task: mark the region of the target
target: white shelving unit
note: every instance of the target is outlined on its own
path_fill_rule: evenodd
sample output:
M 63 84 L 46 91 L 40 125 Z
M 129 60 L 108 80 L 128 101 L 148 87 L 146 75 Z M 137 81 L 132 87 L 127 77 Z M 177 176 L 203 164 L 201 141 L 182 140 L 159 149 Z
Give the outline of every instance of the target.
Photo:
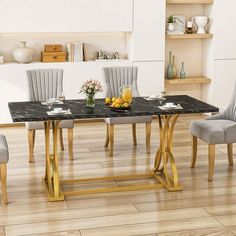
M 209 64 L 209 58 L 211 47 L 211 41 L 214 37 L 213 33 L 201 34 L 189 34 L 173 35 L 175 34 L 166 35 L 166 64 L 165 68 L 167 68 L 168 62 L 168 53 L 170 50 L 174 54 L 176 59 L 175 61 L 179 73 L 181 66 L 182 60 L 185 64 L 186 79 L 181 79 L 165 80 L 165 86 L 168 94 L 187 94 L 195 97 L 202 100 L 206 100 L 205 96 L 202 94 L 206 84 L 207 88 L 211 82 L 211 78 L 208 72 Z M 174 15 L 178 14 L 185 15 L 186 21 L 191 20 L 192 17 L 196 15 L 208 15 L 206 8 L 212 8 L 213 0 L 167 0 L 166 11 L 167 12 L 166 17 L 170 15 Z

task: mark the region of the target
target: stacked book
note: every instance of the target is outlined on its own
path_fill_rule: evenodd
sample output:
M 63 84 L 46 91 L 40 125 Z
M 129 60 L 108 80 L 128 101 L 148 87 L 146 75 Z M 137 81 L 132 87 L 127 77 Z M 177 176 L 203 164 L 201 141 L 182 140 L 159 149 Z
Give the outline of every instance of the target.
M 76 42 L 68 42 L 67 45 L 67 60 L 70 62 L 74 62 L 83 61 L 84 56 L 83 47 L 83 43 L 78 41 L 74 41 Z

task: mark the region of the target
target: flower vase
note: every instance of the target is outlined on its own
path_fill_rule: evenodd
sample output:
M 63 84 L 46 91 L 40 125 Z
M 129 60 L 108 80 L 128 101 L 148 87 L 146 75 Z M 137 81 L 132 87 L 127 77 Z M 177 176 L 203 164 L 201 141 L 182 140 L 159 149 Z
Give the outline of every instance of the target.
M 167 79 L 173 79 L 173 69 L 171 61 L 172 57 L 172 53 L 170 50 L 169 55 L 169 63 L 167 69 Z
M 172 67 L 173 75 L 173 79 L 176 79 L 178 74 L 177 69 L 175 62 L 175 56 L 173 56 Z
M 184 62 L 182 62 L 181 65 L 180 78 L 183 79 L 185 78 L 185 71 L 184 66 Z
M 92 108 L 95 107 L 95 94 L 86 94 L 86 107 Z

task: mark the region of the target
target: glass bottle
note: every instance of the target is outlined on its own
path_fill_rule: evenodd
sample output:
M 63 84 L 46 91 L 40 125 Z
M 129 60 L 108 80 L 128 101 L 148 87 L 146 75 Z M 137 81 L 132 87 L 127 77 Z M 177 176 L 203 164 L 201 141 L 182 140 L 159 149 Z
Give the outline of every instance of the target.
M 175 62 L 175 56 L 173 56 L 172 68 L 173 74 L 173 79 L 176 79 L 178 74 L 177 72 L 177 68 Z
M 172 57 L 172 53 L 173 52 L 169 51 L 169 63 L 167 69 L 167 79 L 173 79 L 173 70 L 171 61 Z
M 180 78 L 183 79 L 185 78 L 185 71 L 184 66 L 184 62 L 181 62 L 181 69 L 180 74 Z

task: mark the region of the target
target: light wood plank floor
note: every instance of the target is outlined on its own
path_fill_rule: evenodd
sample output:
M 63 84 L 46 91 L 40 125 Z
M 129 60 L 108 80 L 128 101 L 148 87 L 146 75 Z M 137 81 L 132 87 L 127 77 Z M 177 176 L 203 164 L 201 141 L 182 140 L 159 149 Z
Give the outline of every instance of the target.
M 28 165 L 28 150 L 26 130 L 22 127 L 14 128 L 1 128 L 0 133 L 5 134 L 9 143 L 10 155 L 10 161 L 8 165 L 8 190 L 10 202 L 8 206 L 0 205 L 0 236 L 30 235 L 39 236 L 45 235 L 56 236 L 104 236 L 108 235 L 117 236 L 135 235 L 142 236 L 189 236 L 198 235 L 225 236 L 236 235 L 236 174 L 235 167 L 229 167 L 227 162 L 226 147 L 222 145 L 217 145 L 214 182 L 208 184 L 207 177 L 208 172 L 207 151 L 207 145 L 199 141 L 199 152 L 196 169 L 190 169 L 190 159 L 191 151 L 188 127 L 191 120 L 202 119 L 201 115 L 184 115 L 179 117 L 174 136 L 174 152 L 181 182 L 184 188 L 182 192 L 167 192 L 165 189 L 102 194 L 67 197 L 65 202 L 48 202 L 41 184 L 41 178 L 44 173 L 44 142 L 43 131 L 39 131 L 36 136 L 35 155 L 35 163 Z M 131 125 L 120 125 L 115 127 L 115 144 L 114 157 L 110 158 L 103 147 L 105 135 L 105 123 L 77 124 L 75 128 L 74 147 L 75 161 L 69 162 L 66 136 L 64 132 L 65 146 L 65 151 L 59 153 L 61 177 L 67 178 L 86 177 L 141 172 L 152 167 L 155 154 L 158 147 L 159 139 L 157 120 L 154 120 L 152 127 L 152 155 L 146 155 L 145 150 L 144 124 L 137 125 L 138 146 L 132 147 Z M 71 186 L 66 188 L 79 188 L 88 189 L 92 187 L 116 186 L 152 182 L 151 180 L 112 181 Z

